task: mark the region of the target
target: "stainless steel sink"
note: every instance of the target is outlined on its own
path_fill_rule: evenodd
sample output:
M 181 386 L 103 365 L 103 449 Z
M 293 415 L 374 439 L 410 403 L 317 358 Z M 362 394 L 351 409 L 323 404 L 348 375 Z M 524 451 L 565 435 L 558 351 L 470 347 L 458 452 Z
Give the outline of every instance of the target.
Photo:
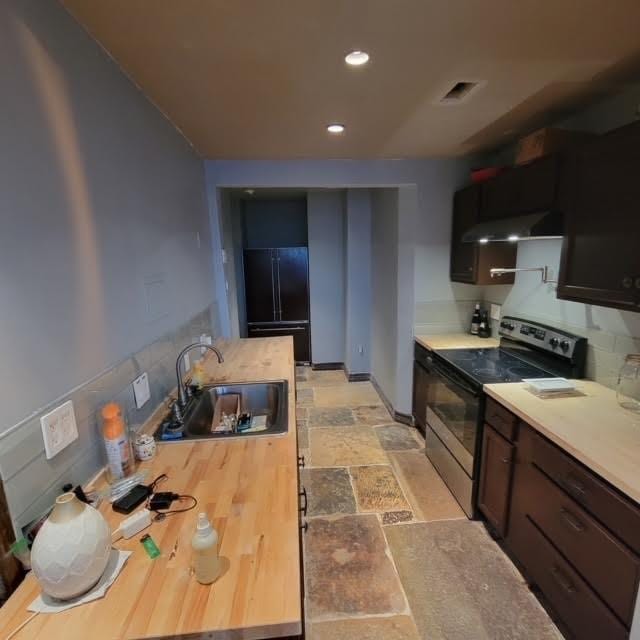
M 168 441 L 178 441 L 204 439 L 215 439 L 235 437 L 247 437 L 270 436 L 286 433 L 288 429 L 288 387 L 286 379 L 259 383 L 238 383 L 206 386 L 199 396 L 190 400 L 184 412 L 182 426 L 178 429 L 168 421 L 163 423 L 158 429 L 155 435 L 157 440 Z M 211 432 L 217 400 L 226 395 L 236 395 L 239 399 L 239 412 L 247 412 L 254 416 L 266 416 L 266 430 L 257 431 Z M 176 439 L 163 437 L 163 433 L 177 435 Z

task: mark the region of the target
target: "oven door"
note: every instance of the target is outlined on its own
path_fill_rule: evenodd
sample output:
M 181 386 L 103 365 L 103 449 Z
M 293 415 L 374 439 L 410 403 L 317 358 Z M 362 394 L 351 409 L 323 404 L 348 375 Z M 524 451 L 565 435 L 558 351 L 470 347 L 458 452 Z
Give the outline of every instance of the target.
M 467 514 L 473 518 L 473 495 L 474 461 L 480 437 L 481 388 L 475 388 L 454 370 L 432 356 L 426 364 L 429 378 L 426 394 L 426 453 Z

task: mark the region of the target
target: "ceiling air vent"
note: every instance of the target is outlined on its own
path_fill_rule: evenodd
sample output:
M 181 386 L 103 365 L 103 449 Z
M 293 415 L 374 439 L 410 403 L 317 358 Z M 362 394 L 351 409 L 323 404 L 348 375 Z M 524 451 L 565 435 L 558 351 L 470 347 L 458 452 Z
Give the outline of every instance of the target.
M 437 100 L 438 103 L 446 105 L 451 104 L 458 104 L 468 99 L 472 93 L 473 93 L 485 83 L 482 81 L 461 80 L 456 82 L 448 89 L 446 93 Z

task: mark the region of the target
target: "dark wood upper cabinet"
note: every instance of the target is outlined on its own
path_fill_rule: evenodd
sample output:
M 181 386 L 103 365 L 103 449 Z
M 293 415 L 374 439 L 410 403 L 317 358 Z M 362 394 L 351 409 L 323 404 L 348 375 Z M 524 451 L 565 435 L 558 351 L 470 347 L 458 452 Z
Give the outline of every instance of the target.
M 565 216 L 565 229 L 558 289 L 558 298 L 631 310 L 640 310 L 640 166 L 640 121 L 601 136 L 570 155 L 568 163 L 568 195 Z
M 507 440 L 489 425 L 485 424 L 483 434 L 480 481 L 478 497 L 478 506 L 497 533 L 502 537 L 506 534 L 508 518 L 515 447 Z
M 493 243 L 486 245 L 480 245 L 476 243 L 462 242 L 462 235 L 480 221 L 480 214 L 482 185 L 473 185 L 457 191 L 454 196 L 450 266 L 450 281 L 479 285 L 500 284 L 512 284 L 514 280 L 514 275 L 504 276 L 499 279 L 491 279 L 489 271 L 491 267 L 498 267 L 511 268 L 516 266 L 517 245 L 508 243 Z
M 553 210 L 557 207 L 558 184 L 560 180 L 561 158 L 557 155 L 548 155 L 523 166 L 512 168 L 483 184 L 480 219 L 484 221 L 530 213 Z

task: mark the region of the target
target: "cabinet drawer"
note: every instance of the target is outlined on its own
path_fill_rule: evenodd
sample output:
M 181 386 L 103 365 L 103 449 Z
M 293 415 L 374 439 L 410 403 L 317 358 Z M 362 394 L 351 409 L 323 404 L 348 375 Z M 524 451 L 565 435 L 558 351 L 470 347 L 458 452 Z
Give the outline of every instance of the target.
M 522 523 L 522 533 L 526 541 L 526 552 L 522 560 L 532 581 L 539 587 L 550 604 L 569 629 L 575 638 L 581 640 L 624 640 L 629 637 L 626 629 L 579 575 L 527 517 Z
M 517 417 L 497 402 L 491 398 L 487 397 L 485 411 L 485 421 L 488 423 L 502 435 L 510 441 L 515 441 L 517 433 Z
M 531 437 L 531 458 L 533 463 L 541 469 L 588 511 L 602 522 L 634 551 L 640 555 L 640 509 L 608 486 L 594 474 L 531 429 L 527 429 L 527 437 Z
M 629 627 L 632 619 L 639 573 L 639 559 L 625 547 L 581 507 L 536 468 L 532 466 L 532 479 L 538 499 L 531 500 L 527 507 L 528 515 L 539 528 L 621 619 Z

